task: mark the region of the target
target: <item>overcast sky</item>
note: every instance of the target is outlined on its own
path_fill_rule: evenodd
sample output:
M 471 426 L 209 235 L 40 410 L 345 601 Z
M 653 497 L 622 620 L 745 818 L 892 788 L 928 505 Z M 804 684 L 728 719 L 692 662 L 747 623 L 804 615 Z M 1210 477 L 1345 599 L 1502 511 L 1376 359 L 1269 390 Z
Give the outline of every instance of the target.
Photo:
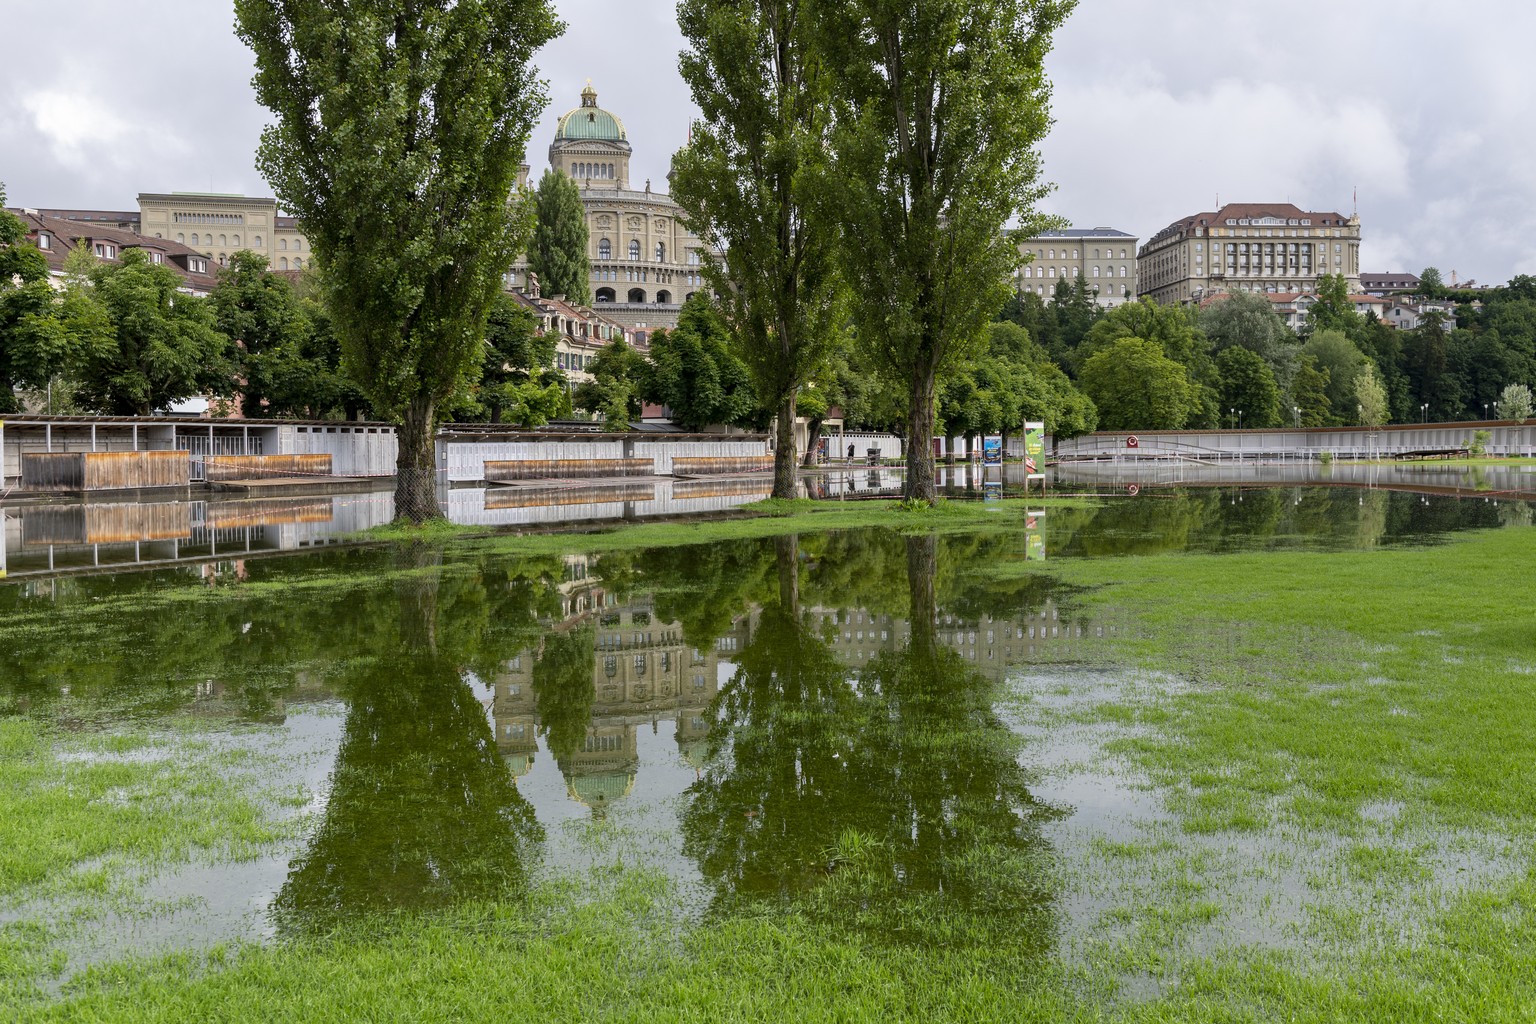
M 1536 5 L 1526 0 L 1468 0 L 1453 6 L 1421 0 L 1297 0 L 1281 5 L 1207 0 L 1082 0 L 1050 55 L 1056 127 L 1044 146 L 1046 173 L 1059 188 L 1045 206 L 1080 227 L 1112 226 L 1146 238 L 1175 219 L 1231 201 L 1288 200 L 1307 210 L 1349 212 L 1358 186 L 1366 271 L 1439 269 L 1490 283 L 1536 272 L 1536 70 L 1528 51 L 1536 32 Z M 270 195 L 252 166 L 265 111 L 253 102 L 251 55 L 233 35 L 231 0 L 5 0 L 0 9 L 6 56 L 0 63 L 0 174 L 12 206 L 135 209 L 138 192 L 211 191 Z M 694 110 L 675 68 L 681 42 L 669 0 L 554 0 L 568 31 L 540 55 L 552 102 L 530 140 L 528 162 L 540 173 L 558 114 L 579 104 L 580 88 L 591 77 L 601 104 L 624 119 L 634 151 L 632 183 L 663 188 L 670 153 L 683 143 Z

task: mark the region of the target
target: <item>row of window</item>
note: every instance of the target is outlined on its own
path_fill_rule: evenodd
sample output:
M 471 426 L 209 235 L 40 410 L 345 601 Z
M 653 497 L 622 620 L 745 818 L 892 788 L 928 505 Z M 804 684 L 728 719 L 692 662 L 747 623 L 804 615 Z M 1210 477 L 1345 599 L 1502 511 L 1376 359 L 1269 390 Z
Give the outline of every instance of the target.
M 616 166 L 611 163 L 576 162 L 571 165 L 572 176 L 578 178 L 594 178 L 602 180 L 616 180 Z
M 598 260 L 613 260 L 613 247 L 611 241 L 607 238 L 601 238 L 598 243 Z M 641 243 L 633 238 L 628 244 L 628 259 L 633 262 L 638 262 L 641 258 L 642 250 Z M 654 262 L 666 262 L 666 243 L 656 241 L 654 249 Z
M 1022 273 L 1022 277 L 1029 278 L 1038 276 L 1044 278 L 1069 277 L 1068 268 L 1064 267 L 1059 268 L 1053 267 L 1046 267 L 1038 268 L 1038 275 L 1034 266 L 1025 266 Z M 1095 278 L 1101 277 L 1101 268 L 1098 264 L 1091 268 L 1091 276 Z M 1115 274 L 1115 267 L 1105 267 L 1103 276 L 1113 278 Z M 1124 278 L 1128 277 L 1128 267 L 1123 265 L 1119 269 L 1119 277 Z M 1079 267 L 1071 267 L 1069 276 L 1076 279 L 1079 275 Z
M 173 212 L 172 219 L 174 223 L 185 224 L 245 224 L 244 214 L 218 214 Z
M 1035 253 L 1036 257 L 1042 259 L 1057 259 L 1057 250 L 1052 248 L 1043 250 L 1037 249 Z M 1113 249 L 1104 250 L 1104 254 L 1101 258 L 1101 250 L 1096 248 L 1092 252 L 1092 258 L 1096 260 L 1103 258 L 1112 259 L 1116 258 Z M 1061 258 L 1080 259 L 1080 249 L 1072 249 L 1069 258 L 1067 249 L 1061 249 Z M 1127 259 L 1127 250 L 1122 248 L 1119 252 L 1119 259 Z

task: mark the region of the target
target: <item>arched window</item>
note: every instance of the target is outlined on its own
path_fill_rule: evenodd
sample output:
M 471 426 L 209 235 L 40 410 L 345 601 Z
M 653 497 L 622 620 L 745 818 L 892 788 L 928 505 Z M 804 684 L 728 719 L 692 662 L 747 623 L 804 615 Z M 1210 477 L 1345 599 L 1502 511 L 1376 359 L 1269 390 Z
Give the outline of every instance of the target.
M 218 259 L 219 264 L 222 266 L 227 266 L 227 253 L 220 253 Z
M 1047 269 L 1049 270 L 1048 276 L 1051 278 L 1055 278 L 1056 274 L 1056 267 L 1051 267 Z
M 627 300 L 632 303 L 642 303 L 646 302 L 646 295 L 644 289 L 637 288 L 629 289 Z
M 200 237 L 198 233 L 193 233 L 191 237 L 191 244 L 196 247 L 199 243 L 199 237 Z
M 289 269 L 288 265 L 288 261 L 286 257 L 281 257 L 279 263 L 279 269 L 285 270 Z
M 221 234 L 219 237 L 219 245 L 222 247 L 226 247 L 228 244 L 226 235 Z
M 1033 278 L 1033 268 L 1029 266 L 1025 266 L 1023 269 L 1023 276 L 1026 278 Z
M 1093 258 L 1096 260 L 1100 258 L 1100 250 L 1096 248 L 1093 252 Z
M 296 257 L 293 262 L 294 269 L 297 270 L 302 269 L 303 267 L 302 259 Z
M 1127 267 L 1122 265 L 1120 268 L 1120 277 L 1124 279 L 1127 275 Z
M 263 246 L 262 236 L 256 235 L 254 241 L 255 247 L 260 248 Z
M 656 293 L 655 302 L 660 303 L 667 304 L 671 303 L 672 299 L 669 291 L 665 290 L 661 290 Z
M 694 297 L 696 293 L 690 291 L 685 297 L 685 301 L 691 301 Z
M 655 245 L 655 262 L 665 262 L 665 254 L 666 252 L 665 243 L 661 242 L 657 242 Z
M 184 233 L 178 232 L 176 237 L 177 243 L 185 244 L 185 237 Z
M 1100 277 L 1100 267 L 1096 264 L 1092 269 L 1092 276 L 1096 278 Z
M 1055 259 L 1055 253 L 1054 249 L 1049 249 L 1049 259 Z
M 1074 279 L 1079 276 L 1079 268 L 1075 266 L 1071 268 L 1071 274 Z
M 612 260 L 612 246 L 609 238 L 602 238 L 598 244 L 598 258 L 602 260 Z
M 641 257 L 641 247 L 638 240 L 632 239 L 628 246 L 628 257 L 630 261 L 639 261 Z
M 1072 259 L 1079 259 L 1079 250 L 1075 249 L 1072 252 Z
M 279 250 L 286 251 L 288 247 L 288 243 L 287 239 L 280 239 L 279 246 Z
M 293 247 L 295 251 L 301 251 L 303 247 L 302 239 L 295 239 L 294 242 Z
M 237 234 L 233 236 L 233 245 L 237 247 L 241 244 L 241 237 Z
M 595 294 L 595 300 L 599 303 L 610 303 L 615 301 L 615 292 L 613 288 L 604 287 L 598 289 Z

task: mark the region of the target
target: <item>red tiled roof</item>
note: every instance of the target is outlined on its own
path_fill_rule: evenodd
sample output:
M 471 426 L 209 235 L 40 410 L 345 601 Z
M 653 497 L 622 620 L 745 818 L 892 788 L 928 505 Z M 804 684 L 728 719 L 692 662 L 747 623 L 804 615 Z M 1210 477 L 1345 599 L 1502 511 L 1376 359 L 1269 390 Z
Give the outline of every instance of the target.
M 111 244 L 119 251 L 135 248 L 162 253 L 164 264 L 182 276 L 186 288 L 204 293 L 213 287 L 220 267 L 205 254 L 173 240 L 147 236 L 102 223 L 51 216 L 42 213 L 11 209 L 27 225 L 29 240 L 35 241 L 40 233 L 49 234 L 52 243 L 43 251 L 52 272 L 61 274 L 69 254 L 81 239 L 88 245 L 99 243 Z M 188 270 L 191 258 L 207 262 L 207 273 Z

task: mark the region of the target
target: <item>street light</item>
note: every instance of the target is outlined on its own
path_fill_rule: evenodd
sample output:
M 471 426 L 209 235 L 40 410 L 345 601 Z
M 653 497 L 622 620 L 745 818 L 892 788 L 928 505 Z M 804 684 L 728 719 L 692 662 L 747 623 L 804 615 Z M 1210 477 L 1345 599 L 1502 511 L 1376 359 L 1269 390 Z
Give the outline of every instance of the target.
M 1229 407 L 1229 425 L 1235 426 L 1236 422 L 1236 409 L 1233 407 Z
M 1427 424 L 1427 413 L 1428 403 L 1423 403 L 1421 406 L 1421 422 Z
M 1295 418 L 1295 425 L 1298 430 L 1300 428 L 1299 419 L 1299 412 L 1300 414 L 1299 406 L 1293 406 L 1293 411 Z
M 1489 407 L 1488 403 L 1483 403 L 1484 415 L 1485 422 L 1488 418 L 1488 411 Z
M 1242 424 L 1243 410 L 1239 409 L 1237 412 L 1238 420 L 1238 427 L 1240 431 L 1242 428 Z

